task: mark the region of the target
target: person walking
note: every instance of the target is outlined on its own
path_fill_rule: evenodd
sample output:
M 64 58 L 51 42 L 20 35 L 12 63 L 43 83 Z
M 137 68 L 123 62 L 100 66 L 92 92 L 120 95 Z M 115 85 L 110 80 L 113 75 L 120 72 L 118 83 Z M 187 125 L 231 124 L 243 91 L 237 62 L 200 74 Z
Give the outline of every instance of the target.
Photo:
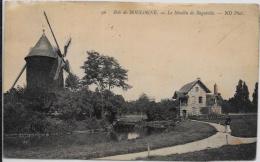
M 225 133 L 231 133 L 230 125 L 231 121 L 231 118 L 228 114 L 225 120 Z
M 226 140 L 227 145 L 229 143 L 228 140 L 228 133 L 232 134 L 231 133 L 230 124 L 231 123 L 231 119 L 229 115 L 227 115 L 225 120 L 225 124 L 224 122 L 225 126 Z

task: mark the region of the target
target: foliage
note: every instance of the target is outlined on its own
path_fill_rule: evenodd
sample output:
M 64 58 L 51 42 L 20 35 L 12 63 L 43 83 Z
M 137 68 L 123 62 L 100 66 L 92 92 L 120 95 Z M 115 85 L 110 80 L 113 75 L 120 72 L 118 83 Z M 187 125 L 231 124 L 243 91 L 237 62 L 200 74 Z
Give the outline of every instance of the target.
M 14 133 L 21 132 L 26 133 L 31 132 L 29 133 L 34 133 L 38 132 L 43 133 L 47 131 L 46 128 L 47 123 L 46 118 L 46 113 L 49 109 L 49 106 L 51 101 L 47 94 L 40 91 L 25 91 L 25 89 L 18 87 L 17 89 L 13 89 L 4 94 L 4 131 L 7 133 Z
M 222 109 L 222 113 L 226 113 L 235 112 L 236 111 L 234 107 L 231 103 L 233 102 L 231 101 L 230 103 L 230 100 L 223 100 L 221 104 Z
M 122 95 L 116 95 L 110 91 L 108 91 L 108 90 L 104 92 L 104 96 L 105 104 L 104 102 L 105 113 L 107 118 L 110 123 L 111 123 L 116 119 L 116 115 L 121 113 L 123 110 L 125 106 L 125 101 Z
M 149 98 L 146 94 L 142 94 L 136 101 L 128 101 L 125 105 L 124 113 L 127 114 L 146 114 L 147 116 L 147 120 L 151 121 L 154 120 L 172 120 L 176 117 L 177 113 L 177 103 L 169 99 L 164 99 L 159 102 L 155 102 L 153 99 Z
M 153 100 L 147 96 L 147 95 L 143 93 L 138 99 L 135 104 L 135 106 L 139 112 L 143 112 L 143 113 L 147 111 L 151 106 L 151 104 Z
M 91 117 L 93 113 L 93 107 L 90 103 L 90 98 L 88 97 L 84 97 L 86 96 L 86 92 L 84 93 L 81 92 L 83 91 L 72 92 L 67 90 L 63 90 L 56 94 L 57 99 L 54 103 L 50 112 L 57 113 L 59 118 L 65 120 L 73 119 L 77 119 L 80 120 L 82 116 L 87 117 Z
M 232 112 L 247 112 L 251 111 L 251 101 L 249 99 L 249 93 L 248 88 L 245 82 L 241 80 L 239 80 L 238 85 L 236 87 L 236 91 L 234 95 L 229 101 L 233 108 Z
M 117 87 L 122 88 L 124 91 L 132 87 L 125 82 L 128 80 L 127 74 L 127 70 L 122 67 L 121 66 L 115 58 L 99 54 L 98 52 L 92 51 L 88 51 L 87 54 L 88 54 L 87 61 L 85 61 L 83 66 L 80 68 L 84 69 L 85 75 L 82 80 L 82 83 L 87 86 L 92 85 L 96 85 L 96 93 L 100 93 L 97 95 L 101 95 L 97 98 L 100 98 L 101 102 L 98 102 L 98 104 L 102 104 L 96 107 L 95 111 L 98 116 L 99 117 L 103 118 L 104 115 L 108 117 L 110 122 L 115 119 L 117 112 L 114 105 L 118 104 L 117 102 L 113 103 L 112 104 L 110 96 L 111 97 L 116 100 L 123 100 L 118 98 L 120 96 L 114 97 L 116 96 L 112 93 L 108 93 L 112 88 Z
M 230 115 L 231 119 L 231 126 L 230 124 L 231 130 L 232 130 L 231 135 L 238 137 L 256 137 L 257 135 L 257 114 L 247 114 L 243 115 Z M 225 125 L 225 121 L 226 117 L 225 115 L 218 115 L 214 117 L 213 116 L 211 117 L 207 115 L 208 116 L 196 116 L 198 117 L 194 120 L 200 120 Z
M 143 93 L 144 94 L 141 94 L 139 98 L 136 100 L 130 101 L 126 101 L 125 106 L 125 110 L 124 108 L 123 113 L 128 114 L 142 114 L 146 113 L 146 111 L 149 107 L 151 105 L 149 105 L 152 100 L 152 99 L 147 96 L 147 95 Z
M 84 69 L 85 75 L 83 78 L 84 84 L 88 85 L 92 85 L 93 84 L 97 86 L 99 90 L 99 91 L 103 92 L 103 90 L 107 89 L 109 90 L 115 87 L 119 87 L 125 90 L 129 89 L 131 86 L 124 82 L 128 80 L 127 75 L 127 70 L 121 67 L 117 60 L 112 57 L 102 55 L 97 52 L 93 51 L 88 51 L 87 54 L 88 54 L 87 61 L 85 61 L 83 66 L 80 68 Z
M 210 107 L 202 107 L 200 110 L 201 114 L 209 114 L 210 113 L 209 108 Z
M 164 99 L 157 103 L 153 101 L 150 104 L 150 105 L 149 109 L 146 110 L 147 120 L 150 121 L 167 120 L 171 120 L 175 119 L 177 114 L 177 110 L 176 108 L 177 106 L 175 102 L 173 101 L 168 99 Z
M 79 89 L 81 85 L 80 84 L 80 80 L 78 76 L 74 74 L 70 73 L 69 74 L 66 79 L 65 82 L 65 87 L 71 89 L 69 90 L 73 90 L 74 91 Z
M 255 86 L 254 91 L 252 95 L 252 99 L 253 97 L 252 102 L 252 107 L 254 112 L 257 112 L 258 98 L 258 83 L 259 82 L 255 83 Z
M 80 121 L 80 120 L 84 120 L 88 118 L 95 118 L 100 119 L 101 117 L 102 102 L 100 96 L 101 96 L 100 92 L 93 92 L 87 89 L 81 89 L 80 91 L 72 92 L 67 90 L 61 91 L 61 92 L 57 94 L 57 99 L 52 108 L 52 112 L 58 114 L 57 117 L 64 120 L 74 119 Z M 113 93 L 109 91 L 105 91 L 104 94 L 104 106 L 103 104 L 104 111 L 108 120 L 108 121 L 113 122 L 116 118 L 117 113 L 124 107 L 124 102 L 125 104 L 124 98 L 120 95 L 116 95 Z

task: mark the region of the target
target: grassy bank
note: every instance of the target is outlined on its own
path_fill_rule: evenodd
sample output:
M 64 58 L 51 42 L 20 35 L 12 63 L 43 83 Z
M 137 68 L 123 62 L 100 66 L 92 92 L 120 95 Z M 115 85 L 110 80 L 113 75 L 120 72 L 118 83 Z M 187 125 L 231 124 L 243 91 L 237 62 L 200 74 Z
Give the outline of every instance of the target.
M 229 145 L 223 146 L 219 148 L 214 149 L 210 149 L 199 151 L 189 153 L 179 154 L 175 154 L 167 156 L 158 156 L 150 157 L 147 159 L 141 159 L 143 160 L 162 161 L 210 161 L 229 160 L 251 160 L 255 159 L 256 153 L 256 143 L 251 143 L 253 144 L 233 145 Z
M 234 136 L 241 137 L 256 137 L 257 135 L 257 115 L 231 115 L 231 120 L 232 118 L 231 125 L 230 125 L 232 132 L 230 133 Z M 211 122 L 223 124 L 224 126 L 224 119 L 199 119 L 199 120 Z
M 187 143 L 205 138 L 210 136 L 216 133 L 216 129 L 207 124 L 203 123 L 196 122 L 190 121 L 185 121 L 175 127 L 170 131 L 157 134 L 150 135 L 140 139 L 115 142 L 104 142 L 95 144 L 87 145 L 76 141 L 79 140 L 75 138 L 74 141 L 69 141 L 63 145 L 37 146 L 24 149 L 20 149 L 16 147 L 5 147 L 4 153 L 5 157 L 12 158 L 26 158 L 59 159 L 88 159 L 107 156 L 128 153 L 143 151 L 147 150 L 147 143 L 149 143 L 151 149 L 159 148 L 164 147 Z M 86 135 L 85 140 L 89 140 Z

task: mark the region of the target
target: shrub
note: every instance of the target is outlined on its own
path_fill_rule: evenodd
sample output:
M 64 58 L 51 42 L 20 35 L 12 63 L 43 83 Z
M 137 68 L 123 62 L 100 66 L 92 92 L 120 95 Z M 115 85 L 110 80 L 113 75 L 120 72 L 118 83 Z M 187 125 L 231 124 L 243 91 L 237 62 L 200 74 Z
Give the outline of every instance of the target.
M 201 114 L 209 114 L 210 113 L 209 108 L 210 107 L 202 107 L 200 110 Z
M 146 113 L 147 115 L 147 119 L 148 121 L 161 120 L 171 120 L 175 119 L 177 114 L 176 103 L 170 100 L 163 100 L 158 103 L 157 103 L 153 101 L 150 104 L 150 106 Z

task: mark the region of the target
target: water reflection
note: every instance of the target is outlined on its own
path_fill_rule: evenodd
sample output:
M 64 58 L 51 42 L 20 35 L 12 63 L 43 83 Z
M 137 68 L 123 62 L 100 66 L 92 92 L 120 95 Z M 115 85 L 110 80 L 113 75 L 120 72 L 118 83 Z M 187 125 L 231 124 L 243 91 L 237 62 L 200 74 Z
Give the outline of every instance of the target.
M 129 132 L 127 138 L 129 140 L 138 138 L 140 135 L 139 133 L 135 132 Z
M 146 127 L 128 126 L 115 126 L 111 138 L 112 139 L 119 141 L 126 140 L 133 140 L 138 138 L 142 138 L 148 136 L 152 134 L 160 133 L 165 130 L 163 129 L 156 128 L 150 127 Z

